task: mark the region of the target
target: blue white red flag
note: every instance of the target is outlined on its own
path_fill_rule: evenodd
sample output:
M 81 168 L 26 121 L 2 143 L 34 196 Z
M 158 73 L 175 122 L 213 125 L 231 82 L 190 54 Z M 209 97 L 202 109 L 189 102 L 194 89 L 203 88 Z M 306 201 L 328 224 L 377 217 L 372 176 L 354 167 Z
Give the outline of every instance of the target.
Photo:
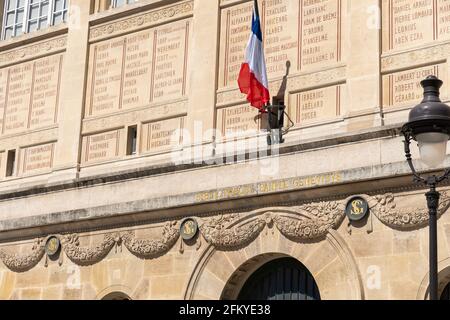
M 259 14 L 258 11 L 257 0 L 255 1 L 252 18 L 252 26 L 250 38 L 247 45 L 245 57 L 245 62 L 242 64 L 238 80 L 239 87 L 241 92 L 247 95 L 247 99 L 252 106 L 262 110 L 270 100 L 270 96 L 268 88 L 268 83 L 266 67 L 264 54 L 262 34 Z

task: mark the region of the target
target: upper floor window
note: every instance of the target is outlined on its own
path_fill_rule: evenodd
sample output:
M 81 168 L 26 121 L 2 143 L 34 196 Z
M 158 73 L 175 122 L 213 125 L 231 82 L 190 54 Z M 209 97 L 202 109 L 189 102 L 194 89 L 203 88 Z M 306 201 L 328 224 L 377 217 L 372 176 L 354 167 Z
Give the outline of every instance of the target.
M 69 0 L 5 0 L 2 35 L 2 39 L 9 39 L 20 35 L 26 33 L 45 28 L 51 25 L 55 25 L 66 20 Z
M 139 0 L 112 0 L 112 7 L 114 8 L 122 6 L 126 4 L 129 4 L 137 2 Z

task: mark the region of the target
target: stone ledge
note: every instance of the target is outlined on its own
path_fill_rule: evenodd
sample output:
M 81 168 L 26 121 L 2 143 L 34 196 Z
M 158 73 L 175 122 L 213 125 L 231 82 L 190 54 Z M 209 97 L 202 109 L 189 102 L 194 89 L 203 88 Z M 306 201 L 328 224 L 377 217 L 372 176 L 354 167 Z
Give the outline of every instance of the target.
M 163 174 L 175 173 L 179 171 L 210 167 L 217 165 L 207 163 L 226 163 L 225 157 L 215 157 L 199 164 L 194 163 L 177 165 L 172 163 L 165 163 L 141 168 L 110 173 L 81 178 L 63 182 L 40 184 L 24 188 L 18 188 L 11 191 L 7 191 L 0 193 L 0 201 L 10 200 L 11 199 L 61 191 L 71 189 L 83 188 L 113 182 L 118 182 Z M 398 136 L 400 125 L 391 125 L 383 127 L 342 134 L 332 135 L 319 138 L 306 140 L 301 142 L 295 142 L 288 144 L 280 145 L 279 155 L 300 152 L 327 147 L 331 147 L 348 143 L 359 142 L 380 138 L 393 137 Z M 238 159 L 242 157 L 248 158 L 248 151 L 244 154 L 239 154 L 234 157 Z M 218 160 L 222 158 L 222 161 Z
M 231 187 L 224 189 L 245 188 L 252 191 L 242 195 L 231 193 L 230 197 L 205 199 L 198 196 L 201 192 L 173 195 L 134 201 L 124 202 L 96 207 L 78 209 L 28 217 L 0 221 L 0 241 L 10 241 L 14 239 L 25 239 L 29 237 L 43 236 L 54 233 L 85 232 L 153 223 L 173 219 L 178 219 L 188 216 L 197 216 L 245 211 L 266 206 L 283 206 L 314 201 L 327 201 L 338 198 L 342 199 L 357 194 L 381 194 L 389 192 L 401 192 L 420 189 L 424 187 L 413 183 L 408 165 L 404 161 L 396 163 L 372 166 L 341 171 L 342 178 L 339 182 L 304 186 L 297 186 L 272 190 L 262 190 L 259 186 L 266 183 L 278 183 L 289 179 L 284 179 Z M 206 193 L 220 192 L 220 190 L 205 190 Z M 307 179 L 309 177 L 295 177 L 290 179 Z

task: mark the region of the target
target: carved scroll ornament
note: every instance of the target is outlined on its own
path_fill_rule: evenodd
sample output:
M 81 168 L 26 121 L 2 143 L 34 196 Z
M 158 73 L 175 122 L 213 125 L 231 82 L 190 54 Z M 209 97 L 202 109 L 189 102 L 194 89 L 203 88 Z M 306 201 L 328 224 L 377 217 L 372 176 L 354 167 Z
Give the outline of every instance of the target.
M 423 208 L 412 207 L 402 208 L 397 208 L 396 200 L 394 195 L 389 193 L 390 194 L 381 195 L 372 197 L 369 202 L 371 211 L 375 214 L 380 221 L 393 228 L 405 228 L 405 229 L 425 226 L 428 221 L 428 210 L 424 204 Z M 447 191 L 441 193 L 438 210 L 438 217 L 442 215 L 450 206 L 450 193 Z
M 45 251 L 45 242 L 41 239 L 37 239 L 32 248 L 31 253 L 27 254 L 23 254 L 13 253 L 15 254 L 8 253 L 3 250 L 0 250 L 0 260 L 4 263 L 6 267 L 15 272 L 23 272 L 27 271 L 31 269 L 38 264 L 44 255 Z
M 128 250 L 133 254 L 138 257 L 143 258 L 155 258 L 165 253 L 170 250 L 179 238 L 179 230 L 176 222 L 169 222 L 164 226 L 161 240 L 148 240 L 136 239 L 136 238 L 133 232 L 128 232 L 122 235 L 123 243 Z

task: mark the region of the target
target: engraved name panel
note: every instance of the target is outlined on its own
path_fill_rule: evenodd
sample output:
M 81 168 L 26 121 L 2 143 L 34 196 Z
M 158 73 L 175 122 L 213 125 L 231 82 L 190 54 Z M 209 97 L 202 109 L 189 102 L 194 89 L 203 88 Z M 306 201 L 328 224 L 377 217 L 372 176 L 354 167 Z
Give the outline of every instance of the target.
M 250 135 L 255 133 L 259 131 L 260 126 L 260 122 L 259 111 L 255 108 L 252 107 L 247 104 L 243 104 L 245 105 L 241 105 L 230 107 L 222 108 L 217 111 L 217 121 L 218 127 L 220 126 L 223 136 L 227 138 L 231 138 L 235 136 Z
M 429 43 L 435 40 L 450 40 L 450 0 L 383 0 L 383 51 L 407 49 L 415 47 Z
M 25 131 L 27 127 L 31 96 L 33 80 L 34 66 L 34 62 L 28 62 L 10 68 L 7 90 L 7 97 L 6 108 L 4 115 L 3 134 L 11 134 Z
M 2 133 L 3 129 L 3 121 L 6 104 L 7 87 L 8 79 L 8 75 L 9 71 L 6 69 L 0 69 L 0 134 Z
M 139 107 L 145 105 L 150 99 L 150 94 L 149 81 L 153 64 L 152 59 L 153 38 L 151 30 L 146 30 L 141 32 L 133 34 L 127 38 L 125 61 L 125 67 L 123 85 L 122 107 L 125 109 Z
M 59 95 L 63 54 L 57 54 L 6 68 L 0 70 L 0 129 L 2 134 L 15 134 L 51 125 L 57 123 L 57 110 L 59 102 Z
M 186 95 L 188 51 L 190 34 L 190 18 L 161 26 L 93 44 L 90 49 L 90 62 L 88 84 L 86 116 L 94 116 L 113 113 L 123 109 L 129 109 L 147 106 L 152 103 L 157 103 L 180 98 Z
M 383 76 L 383 106 L 389 108 L 404 105 L 410 105 L 417 104 L 417 102 L 422 100 L 423 96 L 423 89 L 420 84 L 423 79 L 430 75 L 435 75 L 439 77 L 445 77 L 444 66 L 442 65 L 434 65 L 395 73 L 386 75 Z
M 154 31 L 155 41 L 152 86 L 151 102 L 155 102 L 177 98 L 184 96 L 186 92 L 186 79 L 190 23 L 189 21 L 182 21 L 158 28 Z
M 221 10 L 221 14 L 220 57 L 219 82 L 220 87 L 226 87 L 229 85 L 235 85 L 241 65 L 245 57 L 245 50 L 249 37 L 252 18 L 253 1 Z
M 297 125 L 301 126 L 325 120 L 331 120 L 337 116 L 339 116 L 341 112 L 341 85 L 337 85 L 303 92 L 296 94 L 290 96 L 290 114 L 293 115 L 293 119 Z
M 120 130 L 116 130 L 108 132 L 86 136 L 83 140 L 83 160 L 85 163 L 103 161 L 112 159 L 119 156 L 120 145 Z
M 158 152 L 168 151 L 172 148 L 176 147 L 182 143 L 182 131 L 184 127 L 185 117 L 176 118 L 170 119 L 144 124 L 142 128 L 142 152 L 151 152 L 153 153 Z
M 30 147 L 22 150 L 23 155 L 23 159 L 21 169 L 22 174 L 28 174 L 35 173 L 41 171 L 47 171 L 52 168 L 54 149 L 54 144 L 48 144 Z
M 4 159 L 5 155 L 4 157 L 5 152 L 0 152 L 0 179 L 1 181 L 4 177 L 4 166 L 3 168 L 5 161 Z
M 4 173 L 3 168 L 5 167 L 3 167 L 5 160 L 4 161 L 4 156 L 5 152 L 0 152 L 0 180 L 4 178 Z
M 90 56 L 94 59 L 90 64 L 92 67 L 89 73 L 91 81 L 91 91 L 87 93 L 88 103 L 86 109 L 89 115 L 96 115 L 103 114 L 119 110 L 122 79 L 124 54 L 126 41 L 124 37 L 110 41 L 105 41 L 91 47 L 91 51 Z
M 341 0 L 317 0 L 315 1 L 301 1 L 302 13 L 299 40 L 301 47 L 299 55 L 300 65 L 300 69 L 305 69 L 320 66 L 325 66 L 341 61 L 341 40 L 342 18 L 341 10 L 342 4 Z
M 278 77 L 286 74 L 286 65 L 287 61 L 295 63 L 298 51 L 298 30 L 299 8 L 299 1 L 281 0 L 270 0 L 262 2 L 262 28 L 264 31 L 263 37 L 265 46 L 265 52 L 267 72 L 269 77 Z
M 346 1 L 340 0 L 304 0 L 300 1 L 278 0 L 265 0 L 260 2 L 261 24 L 263 33 L 267 70 L 269 79 L 277 78 L 285 74 L 290 67 L 290 72 L 325 67 L 335 64 L 342 60 L 342 48 L 341 41 L 343 15 L 342 10 Z M 219 88 L 236 85 L 240 67 L 245 58 L 245 49 L 249 38 L 253 5 L 253 1 L 228 7 L 221 10 L 221 23 L 219 67 Z
M 438 5 L 437 24 L 438 22 L 437 35 L 438 39 L 442 40 L 446 40 L 450 39 L 450 0 L 440 0 L 438 1 Z
M 33 86 L 29 124 L 29 128 L 32 129 L 56 123 L 57 119 L 57 108 L 59 101 L 59 89 L 62 65 L 63 60 L 62 55 L 57 55 L 50 57 L 41 59 L 36 61 L 33 82 Z

